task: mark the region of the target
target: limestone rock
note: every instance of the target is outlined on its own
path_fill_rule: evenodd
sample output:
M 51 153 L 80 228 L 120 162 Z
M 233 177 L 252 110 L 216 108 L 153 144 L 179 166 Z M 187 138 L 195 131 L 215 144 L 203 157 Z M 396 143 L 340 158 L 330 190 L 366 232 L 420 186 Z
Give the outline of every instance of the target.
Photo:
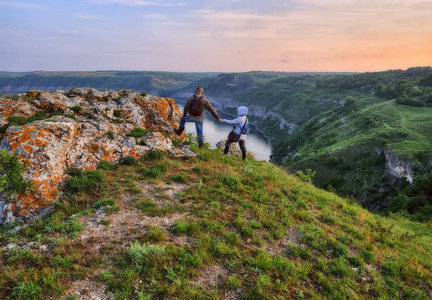
M 71 123 L 59 122 L 57 123 L 41 121 L 37 121 L 21 126 L 14 126 L 9 128 L 6 132 L 5 137 L 1 142 L 0 147 L 13 153 L 19 157 L 21 162 L 27 165 L 28 167 L 24 175 L 24 179 L 32 181 L 35 190 L 26 193 L 22 193 L 6 201 L 6 208 L 10 208 L 6 217 L 6 221 L 12 220 L 11 211 L 18 217 L 24 217 L 28 215 L 32 215 L 37 211 L 50 205 L 58 193 L 58 186 L 66 169 L 65 161 L 66 159 L 66 153 L 72 144 L 77 134 L 77 126 Z
M 37 93 L 36 99 L 32 101 L 33 102 L 31 103 L 39 109 L 41 109 L 56 112 L 60 112 L 62 113 L 66 111 L 66 104 L 57 97 L 50 93 L 44 92 L 41 92 Z
M 401 178 L 405 177 L 408 182 L 411 183 L 413 182 L 414 174 L 413 168 L 415 165 L 415 163 L 409 161 L 397 155 L 389 150 L 384 150 L 383 153 L 385 157 L 386 161 L 385 163 L 386 167 L 386 171 L 392 176 L 400 179 Z
M 190 148 L 191 147 L 184 145 L 179 146 L 181 147 L 177 147 L 170 150 L 170 155 L 176 158 L 185 159 L 192 158 L 197 156 L 197 153 L 193 152 Z
M 39 110 L 27 102 L 21 99 L 17 100 L 7 99 L 3 99 L 0 103 L 0 127 L 7 126 L 10 122 L 6 119 L 9 117 L 18 116 L 27 117 L 33 115 Z M 4 132 L 0 132 L 0 139 L 4 137 Z
M 177 127 L 181 116 L 176 103 L 172 98 L 143 97 L 138 93 L 130 90 L 110 91 L 99 91 L 94 89 L 80 88 L 69 91 L 44 92 L 40 91 L 30 91 L 17 100 L 7 99 L 0 99 L 0 125 L 7 129 L 0 133 L 0 149 L 7 150 L 17 156 L 21 162 L 28 166 L 24 174 L 24 179 L 31 181 L 34 187 L 33 191 L 14 195 L 9 199 L 0 193 L 0 223 L 10 222 L 16 219 L 27 220 L 38 216 L 45 208 L 50 206 L 58 195 L 62 185 L 67 176 L 65 172 L 69 167 L 90 170 L 95 169 L 102 160 L 116 163 L 126 156 L 140 157 L 153 150 L 163 151 L 175 157 L 192 157 L 196 155 L 186 146 L 174 147 L 172 140 L 184 141 L 184 136 L 179 137 L 174 134 L 172 128 Z M 48 119 L 36 121 L 20 126 L 10 126 L 7 117 L 18 115 L 26 118 L 41 110 L 52 116 Z M 131 137 L 129 135 L 137 126 L 151 132 L 140 138 Z

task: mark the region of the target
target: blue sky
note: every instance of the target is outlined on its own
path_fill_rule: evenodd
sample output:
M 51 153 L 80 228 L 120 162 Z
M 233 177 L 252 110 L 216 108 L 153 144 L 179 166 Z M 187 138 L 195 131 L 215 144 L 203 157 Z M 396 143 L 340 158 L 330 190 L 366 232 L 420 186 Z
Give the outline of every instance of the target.
M 422 0 L 401 1 L 397 0 L 306 0 L 268 1 L 218 0 L 209 1 L 165 0 L 77 0 L 73 1 L 49 0 L 0 0 L 0 71 L 35 71 L 150 70 L 192 72 L 199 71 L 232 72 L 258 70 L 274 71 L 376 71 L 432 65 L 432 1 Z

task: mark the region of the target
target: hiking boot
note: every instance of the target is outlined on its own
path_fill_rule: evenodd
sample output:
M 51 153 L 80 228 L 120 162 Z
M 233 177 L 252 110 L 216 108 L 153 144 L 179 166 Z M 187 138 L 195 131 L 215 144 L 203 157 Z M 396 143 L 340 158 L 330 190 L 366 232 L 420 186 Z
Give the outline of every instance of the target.
M 174 129 L 174 130 L 177 135 L 181 135 L 185 128 L 183 127 L 178 128 L 180 129 Z
M 242 160 L 245 160 L 246 158 L 246 151 L 242 151 Z
M 226 145 L 224 150 L 223 154 L 228 154 L 229 148 L 230 147 Z
M 203 146 L 204 141 L 203 143 L 203 141 L 199 141 L 199 148 L 202 148 Z

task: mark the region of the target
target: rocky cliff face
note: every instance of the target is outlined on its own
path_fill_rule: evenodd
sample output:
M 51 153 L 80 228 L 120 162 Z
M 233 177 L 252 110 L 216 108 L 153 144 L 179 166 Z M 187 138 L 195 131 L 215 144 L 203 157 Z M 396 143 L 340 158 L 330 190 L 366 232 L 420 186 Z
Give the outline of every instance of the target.
M 388 150 L 384 150 L 383 153 L 385 157 L 386 161 L 386 171 L 392 176 L 401 180 L 404 176 L 408 182 L 412 184 L 415 173 L 414 175 L 413 167 L 415 163 L 408 161 L 393 153 Z
M 160 150 L 177 157 L 188 157 L 196 155 L 185 146 L 174 147 L 172 139 L 183 141 L 185 136 L 179 138 L 173 134 L 172 128 L 178 126 L 181 115 L 174 100 L 170 98 L 144 97 L 131 90 L 109 91 L 100 91 L 93 89 L 80 88 L 68 92 L 64 91 L 47 92 L 31 91 L 15 100 L 9 99 L 0 99 L 0 142 L 0 149 L 9 151 L 18 157 L 20 161 L 28 167 L 24 175 L 24 179 L 31 181 L 34 187 L 32 191 L 13 195 L 9 200 L 5 195 L 0 193 L 0 223 L 10 222 L 16 219 L 26 220 L 34 218 L 45 208 L 51 206 L 67 176 L 64 171 L 71 168 L 91 170 L 96 168 L 100 161 L 119 162 L 123 157 L 130 156 L 139 157 L 153 150 Z M 19 125 L 12 123 L 18 119 L 24 120 L 39 112 L 43 112 L 48 118 Z M 128 136 L 138 126 L 148 133 L 139 138 Z

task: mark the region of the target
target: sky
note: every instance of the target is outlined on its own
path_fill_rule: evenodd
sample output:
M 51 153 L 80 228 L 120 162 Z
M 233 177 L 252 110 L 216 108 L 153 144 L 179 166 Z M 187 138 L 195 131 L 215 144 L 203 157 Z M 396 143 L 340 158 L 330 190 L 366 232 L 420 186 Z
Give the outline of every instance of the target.
M 370 72 L 432 65 L 432 1 L 426 0 L 201 0 L 0 0 L 0 71 L 24 72 L 29 71 L 76 71 L 123 70 L 190 72 L 237 72 L 260 71 L 313 72 Z

